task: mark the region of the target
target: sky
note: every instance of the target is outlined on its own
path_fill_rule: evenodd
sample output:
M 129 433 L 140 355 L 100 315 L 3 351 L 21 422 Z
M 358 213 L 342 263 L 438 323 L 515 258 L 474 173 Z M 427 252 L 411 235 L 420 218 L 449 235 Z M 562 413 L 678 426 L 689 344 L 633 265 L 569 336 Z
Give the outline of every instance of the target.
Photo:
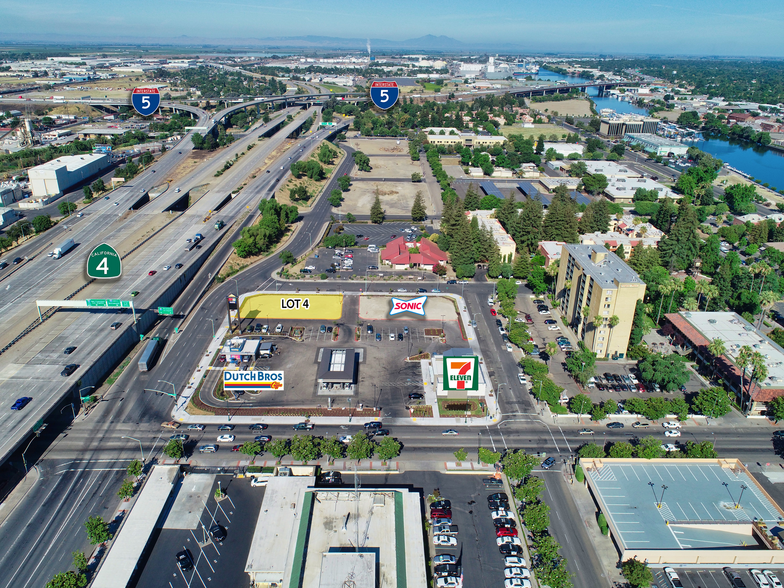
M 780 0 L 613 0 L 496 0 L 488 3 L 475 0 L 402 0 L 392 1 L 366 0 L 138 0 L 130 1 L 85 0 L 0 0 L 0 41 L 43 41 L 106 42 L 110 40 L 149 42 L 227 42 L 234 39 L 242 44 L 249 39 L 311 35 L 350 38 L 371 38 L 399 41 L 429 34 L 448 36 L 469 45 L 513 44 L 529 52 L 561 52 L 719 55 L 784 57 L 784 3 Z

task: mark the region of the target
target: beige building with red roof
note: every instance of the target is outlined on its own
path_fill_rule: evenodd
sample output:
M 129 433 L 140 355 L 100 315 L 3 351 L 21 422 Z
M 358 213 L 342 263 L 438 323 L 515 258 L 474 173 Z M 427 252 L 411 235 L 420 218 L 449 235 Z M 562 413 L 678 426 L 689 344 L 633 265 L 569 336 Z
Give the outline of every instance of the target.
M 421 269 L 432 270 L 435 265 L 440 264 L 444 265 L 447 261 L 447 254 L 439 249 L 433 242 L 425 238 L 415 242 L 408 242 L 401 236 L 389 242 L 381 254 L 382 263 L 390 264 L 395 269 L 406 269 L 413 267 Z

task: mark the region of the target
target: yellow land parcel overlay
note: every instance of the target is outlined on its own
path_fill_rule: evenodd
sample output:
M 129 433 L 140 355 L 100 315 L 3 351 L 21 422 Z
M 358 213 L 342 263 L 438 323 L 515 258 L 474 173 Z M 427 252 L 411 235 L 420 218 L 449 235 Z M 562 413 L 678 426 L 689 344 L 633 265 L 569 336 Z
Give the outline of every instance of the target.
M 338 320 L 342 315 L 343 294 L 311 294 L 261 293 L 247 296 L 243 299 L 240 310 L 240 315 L 243 319 L 247 318 L 254 319 L 294 319 L 317 320 Z

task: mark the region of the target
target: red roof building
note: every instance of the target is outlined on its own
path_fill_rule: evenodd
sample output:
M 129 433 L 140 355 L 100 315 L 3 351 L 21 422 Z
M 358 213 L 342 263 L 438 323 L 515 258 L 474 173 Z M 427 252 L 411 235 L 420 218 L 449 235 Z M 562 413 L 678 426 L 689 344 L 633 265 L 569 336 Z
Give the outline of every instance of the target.
M 405 269 L 411 267 L 430 270 L 437 264 L 445 264 L 447 260 L 447 254 L 439 249 L 433 242 L 423 237 L 419 242 L 408 242 L 401 236 L 389 242 L 381 254 L 382 262 L 390 264 L 396 269 Z M 412 249 L 419 252 L 411 253 Z

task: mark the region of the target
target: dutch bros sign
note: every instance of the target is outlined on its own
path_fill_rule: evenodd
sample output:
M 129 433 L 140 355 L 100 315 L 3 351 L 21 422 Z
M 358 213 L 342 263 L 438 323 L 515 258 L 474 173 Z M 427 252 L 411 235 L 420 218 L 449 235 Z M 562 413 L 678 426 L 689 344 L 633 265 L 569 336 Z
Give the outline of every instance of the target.
M 470 356 L 466 357 L 443 357 L 443 386 L 444 390 L 470 390 L 474 391 L 478 390 L 479 380 L 478 374 L 479 362 L 477 356 Z
M 396 81 L 372 81 L 370 88 L 370 97 L 374 105 L 380 109 L 387 110 L 396 104 L 399 94 L 399 89 Z
M 422 296 L 413 299 L 405 300 L 396 297 L 391 298 L 392 307 L 388 315 L 393 316 L 405 312 L 409 312 L 421 316 L 425 316 L 424 306 L 428 296 Z
M 149 116 L 156 112 L 161 102 L 161 98 L 157 88 L 135 88 L 132 92 L 132 104 L 135 110 L 142 116 Z
M 238 371 L 224 370 L 223 375 L 224 390 L 233 391 L 246 390 L 259 392 L 268 390 L 279 391 L 284 389 L 284 371 Z

